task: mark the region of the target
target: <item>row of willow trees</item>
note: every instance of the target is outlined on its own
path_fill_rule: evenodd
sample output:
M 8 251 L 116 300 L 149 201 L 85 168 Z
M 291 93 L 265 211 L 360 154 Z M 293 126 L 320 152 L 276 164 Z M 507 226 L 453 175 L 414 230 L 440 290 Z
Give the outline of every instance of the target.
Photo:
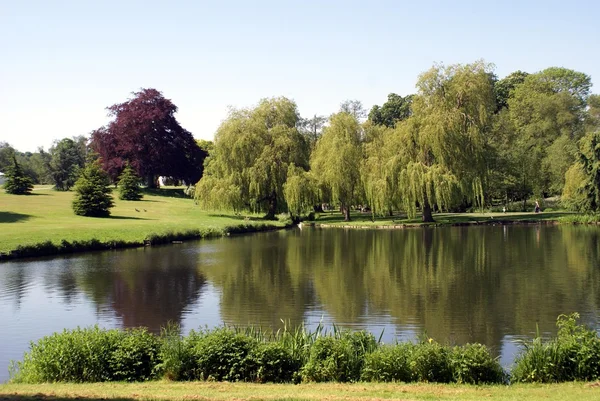
M 581 211 L 596 211 L 600 206 L 600 96 L 590 94 L 591 78 L 585 74 L 563 68 L 551 68 L 532 74 L 518 71 L 499 81 L 494 74 L 492 65 L 479 61 L 471 64 L 446 66 L 436 65 L 419 76 L 416 86 L 418 93 L 405 97 L 390 93 L 387 103 L 373 107 L 366 121 L 362 122 L 366 114 L 358 101 L 342 103 L 341 110 L 327 119 L 317 116 L 308 120 L 300 118 L 296 104 L 287 98 L 264 99 L 252 109 L 233 109 L 219 128 L 205 164 L 204 177 L 196 184 L 195 197 L 203 208 L 265 212 L 271 219 L 276 213 L 289 211 L 293 216 L 300 216 L 323 202 L 340 208 L 349 221 L 351 205 L 368 204 L 376 214 L 385 215 L 401 209 L 413 218 L 420 209 L 424 221 L 433 221 L 432 210 L 463 210 L 467 207 L 483 207 L 495 201 L 507 202 L 562 194 L 564 206 Z

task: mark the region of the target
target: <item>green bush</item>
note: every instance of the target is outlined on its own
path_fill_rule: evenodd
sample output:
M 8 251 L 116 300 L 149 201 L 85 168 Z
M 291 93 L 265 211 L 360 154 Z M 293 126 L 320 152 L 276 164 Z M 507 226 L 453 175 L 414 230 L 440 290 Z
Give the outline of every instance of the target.
M 258 343 L 255 339 L 245 335 L 236 333 L 232 330 L 227 328 L 220 328 L 210 332 L 192 333 L 192 351 L 194 358 L 194 372 L 192 376 L 196 379 L 206 380 L 229 381 L 240 381 L 249 380 L 251 376 L 251 367 L 247 358 L 251 351 L 256 347 Z
M 155 373 L 155 368 L 158 362 L 160 344 L 158 338 L 150 333 L 144 328 L 128 330 L 122 333 L 116 346 L 112 351 L 108 361 L 108 370 L 110 374 L 109 380 L 124 381 L 142 381 L 151 379 Z
M 396 381 L 409 382 L 413 380 L 413 375 L 409 363 L 414 346 L 411 342 L 393 345 L 385 345 L 365 356 L 365 361 L 361 376 L 361 380 L 373 382 L 389 382 Z
M 180 325 L 171 323 L 161 330 L 159 357 L 159 363 L 156 367 L 156 374 L 168 380 L 193 380 L 195 361 L 192 345 L 195 341 L 195 333 L 191 333 L 189 337 L 182 337 L 180 333 Z
M 137 201 L 143 199 L 143 194 L 140 187 L 140 179 L 135 172 L 131 166 L 128 163 L 119 178 L 118 186 L 119 190 L 119 198 L 122 200 L 126 200 Z
M 466 344 L 468 345 L 454 347 L 450 355 L 451 366 L 454 380 L 458 383 L 476 384 L 491 383 L 501 383 L 505 381 L 505 374 L 497 359 L 492 356 L 487 347 L 481 344 Z
M 304 381 L 312 381 L 321 382 L 330 381 L 347 382 L 359 380 L 364 361 L 365 355 L 373 351 L 377 348 L 377 343 L 374 338 L 370 333 L 362 332 L 351 332 L 345 331 L 331 336 L 327 336 L 319 337 L 311 347 L 310 354 L 308 361 L 301 369 L 301 376 Z
M 558 333 L 557 337 L 545 342 L 538 336 L 530 342 L 524 342 L 522 352 L 517 356 L 511 376 L 513 382 L 560 382 L 577 380 L 588 381 L 600 379 L 600 339 L 596 332 L 581 325 L 577 325 L 578 314 L 574 313 L 570 315 L 560 315 L 557 320 Z
M 292 352 L 282 344 L 277 342 L 269 342 L 265 343 L 261 343 L 251 350 L 246 362 L 249 367 L 249 380 L 260 382 L 269 382 L 282 383 L 296 381 L 301 362 L 299 358 L 293 357 Z
M 425 382 L 432 382 L 447 383 L 452 381 L 453 377 L 450 362 L 450 352 L 449 348 L 438 343 L 430 339 L 429 341 L 425 341 L 415 345 L 409 364 L 410 368 L 413 373 L 415 380 Z

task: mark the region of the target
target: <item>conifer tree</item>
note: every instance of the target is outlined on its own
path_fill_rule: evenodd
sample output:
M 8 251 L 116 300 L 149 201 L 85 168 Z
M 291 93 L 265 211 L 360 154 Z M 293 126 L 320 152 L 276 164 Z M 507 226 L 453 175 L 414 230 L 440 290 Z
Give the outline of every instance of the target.
M 128 200 L 137 201 L 142 199 L 143 197 L 139 183 L 140 183 L 140 179 L 135 172 L 131 166 L 128 163 L 120 176 L 118 185 L 119 187 L 119 198 L 122 200 Z
M 110 182 L 108 175 L 101 169 L 98 160 L 87 164 L 79 178 L 75 184 L 75 195 L 72 206 L 75 214 L 84 216 L 97 217 L 106 217 L 110 215 L 110 208 L 114 206 L 113 199 L 111 195 Z
M 33 183 L 31 179 L 24 172 L 21 167 L 17 162 L 15 157 L 13 155 L 13 164 L 8 170 L 6 175 L 7 179 L 4 185 L 5 191 L 10 194 L 21 195 L 25 195 L 30 194 L 33 188 Z

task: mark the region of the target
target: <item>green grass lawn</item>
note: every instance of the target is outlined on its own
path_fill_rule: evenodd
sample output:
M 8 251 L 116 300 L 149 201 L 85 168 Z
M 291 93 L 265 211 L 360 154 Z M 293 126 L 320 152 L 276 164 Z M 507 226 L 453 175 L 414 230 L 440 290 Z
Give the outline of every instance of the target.
M 158 234 L 172 232 L 181 232 L 194 229 L 214 229 L 219 230 L 225 227 L 243 224 L 258 224 L 263 223 L 257 215 L 247 220 L 242 216 L 222 215 L 203 211 L 189 198 L 183 197 L 181 190 L 176 188 L 156 190 L 146 195 L 142 201 L 121 201 L 114 192 L 115 207 L 111 209 L 111 216 L 107 218 L 97 218 L 76 216 L 70 206 L 75 193 L 54 191 L 48 186 L 36 186 L 32 195 L 10 195 L 0 189 L 0 252 L 8 252 L 20 245 L 32 245 L 49 240 L 57 244 L 63 239 L 69 242 L 96 239 L 102 242 L 118 241 L 137 242 L 142 241 L 151 233 Z M 281 226 L 277 221 L 268 223 Z
M 160 382 L 131 383 L 57 384 L 45 384 L 33 385 L 11 384 L 0 385 L 0 400 L 11 401 L 46 400 L 144 400 L 385 400 L 390 399 L 413 400 L 510 400 L 530 401 L 539 400 L 575 401 L 600 399 L 600 383 L 570 383 L 543 385 L 530 384 L 507 386 L 475 386 L 467 385 L 368 383 L 342 384 L 336 383 L 310 384 L 263 384 L 212 382 Z

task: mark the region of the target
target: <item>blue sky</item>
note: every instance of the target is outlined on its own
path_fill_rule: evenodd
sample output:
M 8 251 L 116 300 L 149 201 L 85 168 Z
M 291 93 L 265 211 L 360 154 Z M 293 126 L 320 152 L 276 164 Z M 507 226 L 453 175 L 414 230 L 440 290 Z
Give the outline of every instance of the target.
M 333 113 L 345 99 L 360 99 L 366 108 L 383 103 L 390 92 L 406 95 L 413 92 L 418 75 L 439 61 L 446 64 L 465 63 L 480 59 L 496 64 L 496 73 L 500 78 L 516 70 L 535 72 L 551 66 L 567 67 L 591 75 L 593 81 L 600 82 L 600 1 L 417 1 L 210 1 L 59 1 L 0 0 L 0 141 L 7 141 L 20 151 L 34 151 L 40 146 L 48 148 L 55 139 L 86 134 L 108 122 L 105 107 L 125 100 L 140 87 L 155 87 L 180 108 L 177 117 L 181 124 L 198 138 L 211 139 L 230 106 L 248 108 L 264 97 L 285 96 L 295 100 L 303 116 Z

